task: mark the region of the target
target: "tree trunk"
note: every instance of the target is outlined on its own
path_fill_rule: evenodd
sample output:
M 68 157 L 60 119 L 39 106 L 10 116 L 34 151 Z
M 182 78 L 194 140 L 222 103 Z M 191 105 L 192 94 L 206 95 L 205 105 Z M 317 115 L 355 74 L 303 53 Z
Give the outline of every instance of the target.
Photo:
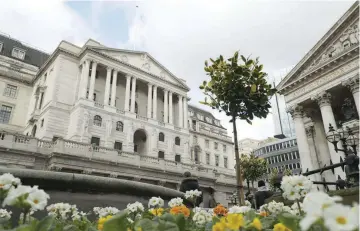
M 232 118 L 234 137 L 235 152 L 236 162 L 236 174 L 237 190 L 237 194 L 239 203 L 242 207 L 244 204 L 244 200 L 243 181 L 241 171 L 240 161 L 238 143 L 237 133 L 236 124 L 236 118 L 234 115 Z
M 252 186 L 253 191 L 254 189 L 254 181 L 251 182 Z
M 250 193 L 250 183 L 248 179 L 247 180 L 247 184 L 249 195 Z

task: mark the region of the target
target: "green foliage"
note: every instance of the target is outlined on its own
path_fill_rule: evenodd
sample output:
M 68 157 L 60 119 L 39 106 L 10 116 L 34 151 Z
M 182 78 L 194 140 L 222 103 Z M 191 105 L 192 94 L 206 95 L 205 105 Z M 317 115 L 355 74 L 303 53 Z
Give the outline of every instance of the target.
M 241 168 L 243 176 L 243 178 L 251 182 L 253 182 L 261 178 L 267 171 L 267 162 L 262 158 L 256 157 L 255 155 L 251 154 L 250 156 L 244 155 L 241 156 L 240 161 Z
M 224 111 L 227 116 L 244 120 L 251 124 L 251 122 L 255 117 L 262 118 L 266 118 L 270 107 L 269 99 L 276 91 L 271 84 L 268 84 L 266 78 L 267 74 L 263 70 L 263 65 L 259 63 L 258 58 L 255 59 L 247 58 L 241 55 L 239 60 L 239 54 L 237 51 L 230 59 L 225 59 L 220 55 L 216 60 L 210 59 L 210 64 L 206 60 L 204 70 L 210 78 L 210 81 L 204 81 L 200 88 L 206 96 L 204 102 L 200 102 L 220 111 Z

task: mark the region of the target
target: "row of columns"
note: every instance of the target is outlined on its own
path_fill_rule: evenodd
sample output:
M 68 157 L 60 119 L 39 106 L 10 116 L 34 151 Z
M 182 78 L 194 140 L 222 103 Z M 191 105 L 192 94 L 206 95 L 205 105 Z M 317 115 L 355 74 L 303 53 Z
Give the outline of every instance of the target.
M 87 88 L 89 79 L 88 76 L 91 64 L 91 74 L 90 78 L 88 98 L 91 99 L 94 92 L 97 64 L 95 61 L 85 60 L 82 66 L 80 89 L 80 98 L 86 98 L 87 94 Z M 108 105 L 115 106 L 117 79 L 118 70 L 107 66 L 107 71 L 106 78 L 104 96 L 104 105 Z M 135 113 L 136 89 L 136 77 L 130 75 L 126 75 L 126 80 L 125 101 L 124 110 Z M 157 86 L 150 83 L 148 83 L 147 117 L 157 120 Z M 173 93 L 164 88 L 164 122 L 167 123 L 173 124 Z M 187 128 L 188 105 L 187 104 L 187 98 L 178 94 L 178 125 L 180 127 Z M 111 74 L 112 76 L 112 85 L 111 82 Z M 108 102 L 110 98 L 112 102 Z
M 300 156 L 301 154 L 301 163 L 303 167 L 303 171 L 306 171 L 306 169 L 313 170 L 315 166 L 311 162 L 311 154 L 309 146 L 307 139 L 304 121 L 304 111 L 303 107 L 299 105 L 295 105 L 289 109 L 294 121 L 298 145 Z M 329 123 L 333 126 L 335 130 L 338 130 L 331 104 L 331 94 L 325 91 L 318 94 L 314 95 L 311 99 L 317 103 L 320 109 L 325 135 L 329 132 Z M 359 113 L 359 78 L 360 77 L 356 76 L 350 79 L 343 83 L 343 85 L 348 87 L 352 92 L 358 113 Z M 331 159 L 334 164 L 340 162 L 340 157 L 344 160 L 344 156 L 342 152 L 335 152 L 333 145 L 329 142 L 327 142 Z M 345 179 L 345 175 L 341 168 L 335 168 L 335 175 Z M 342 148 L 340 143 L 338 143 L 339 148 Z

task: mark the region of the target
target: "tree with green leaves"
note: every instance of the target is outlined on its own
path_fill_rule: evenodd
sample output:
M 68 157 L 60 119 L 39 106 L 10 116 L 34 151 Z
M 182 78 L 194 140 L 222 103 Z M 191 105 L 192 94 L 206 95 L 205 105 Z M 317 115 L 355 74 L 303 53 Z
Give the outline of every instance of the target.
M 267 170 L 267 162 L 262 158 L 257 157 L 253 154 L 249 155 L 251 156 L 246 155 L 242 155 L 240 159 L 240 162 L 243 179 L 245 179 L 248 183 L 248 189 L 249 187 L 249 183 L 251 182 L 253 189 L 254 187 L 254 182 L 262 177 L 266 174 Z
M 268 84 L 266 78 L 267 74 L 263 70 L 263 65 L 259 63 L 258 57 L 257 59 L 246 58 L 241 55 L 239 60 L 239 53 L 237 52 L 230 58 L 225 60 L 221 54 L 216 60 L 210 59 L 210 63 L 205 60 L 205 72 L 210 78 L 209 82 L 204 80 L 200 88 L 205 95 L 205 101 L 200 103 L 210 106 L 212 109 L 216 109 L 220 112 L 225 112 L 226 115 L 231 117 L 230 121 L 233 127 L 236 163 L 237 189 L 240 204 L 244 206 L 244 195 L 238 144 L 236 122 L 237 119 L 244 120 L 251 124 L 254 117 L 262 118 L 266 118 L 269 112 L 270 107 L 269 99 L 276 91 L 271 84 Z

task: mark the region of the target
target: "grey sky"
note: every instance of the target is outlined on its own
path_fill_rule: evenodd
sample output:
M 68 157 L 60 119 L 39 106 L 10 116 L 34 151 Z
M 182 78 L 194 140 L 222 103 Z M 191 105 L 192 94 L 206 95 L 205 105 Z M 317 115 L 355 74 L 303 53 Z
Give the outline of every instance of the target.
M 268 73 L 272 74 L 297 63 L 342 15 L 351 5 L 354 1 L 238 1 L 194 1 L 187 0 L 183 1 L 147 1 L 139 2 L 138 15 L 143 15 L 143 23 L 135 19 L 133 4 L 114 2 L 108 3 L 128 11 L 129 21 L 129 41 L 125 44 L 119 42 L 118 46 L 122 48 L 132 48 L 135 43 L 137 49 L 147 51 L 177 76 L 186 80 L 191 89 L 189 95 L 192 99 L 191 103 L 199 106 L 198 101 L 202 100 L 203 96 L 197 86 L 206 78 L 203 70 L 204 60 L 221 54 L 228 56 L 237 50 L 246 55 L 259 56 Z M 90 24 L 62 3 L 57 1 L 5 1 L 0 8 L 0 30 L 43 49 L 51 51 L 63 38 L 81 45 L 88 37 L 101 38 L 96 29 L 100 25 L 95 21 L 103 3 L 95 2 L 96 6 Z M 238 122 L 239 138 L 264 138 L 275 135 L 271 114 L 267 119 L 254 121 L 252 127 L 245 122 Z M 217 118 L 222 119 L 222 124 L 229 129 L 229 136 L 232 130 L 227 118 L 223 115 L 216 113 Z M 28 18 L 36 19 L 29 22 Z

